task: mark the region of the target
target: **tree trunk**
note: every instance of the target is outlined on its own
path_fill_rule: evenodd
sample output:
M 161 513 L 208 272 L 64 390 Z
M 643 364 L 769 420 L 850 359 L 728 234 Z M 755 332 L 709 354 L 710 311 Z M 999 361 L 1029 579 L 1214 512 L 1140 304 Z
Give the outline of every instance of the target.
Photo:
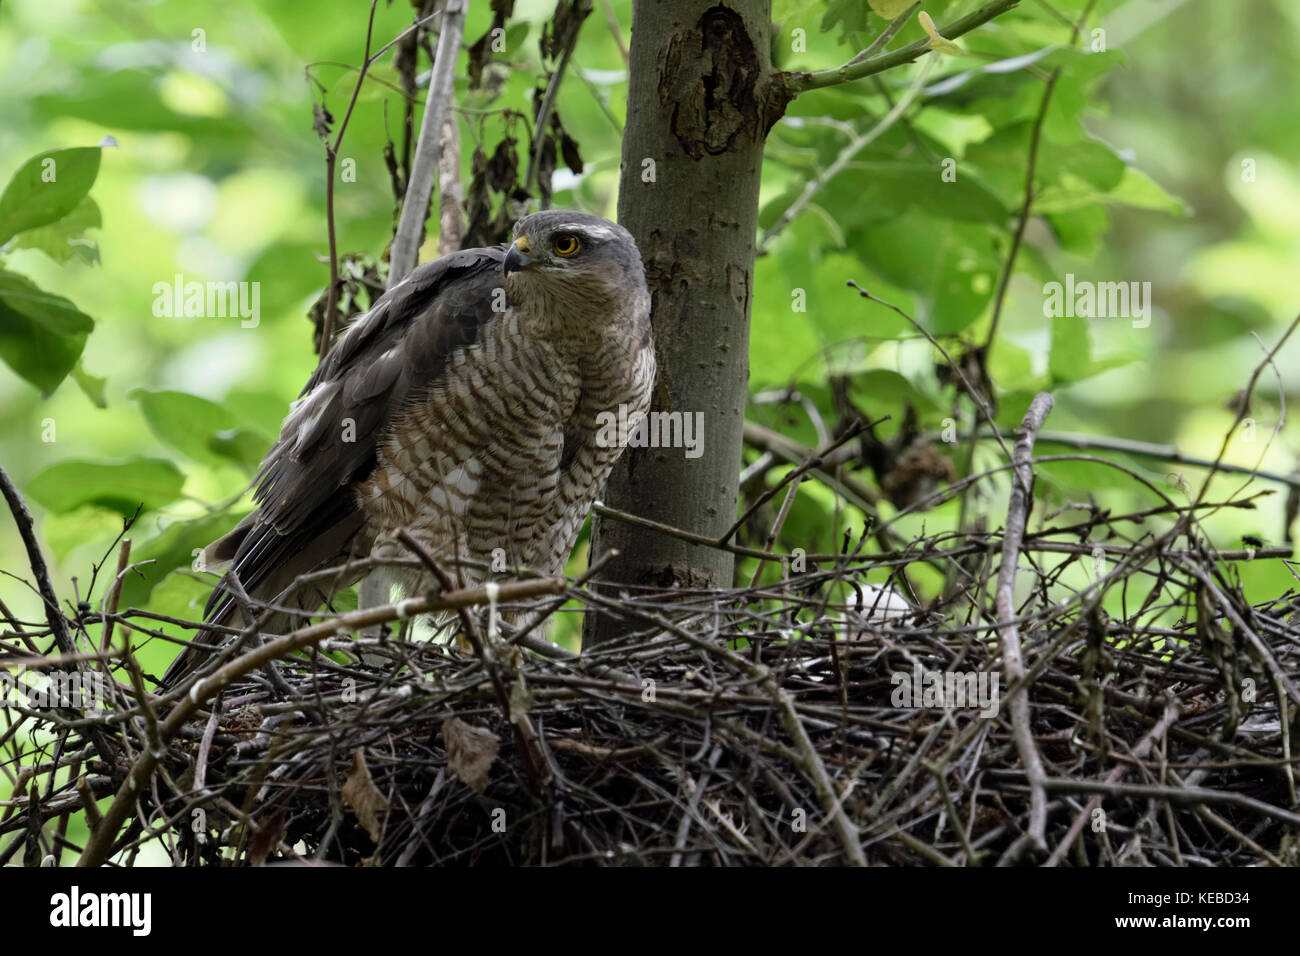
M 703 412 L 703 454 L 689 459 L 683 447 L 628 449 L 611 475 L 603 500 L 611 507 L 702 535 L 721 536 L 735 519 L 748 372 L 749 325 L 763 140 L 789 99 L 770 64 L 770 5 L 768 0 L 735 0 L 727 7 L 701 0 L 637 0 L 634 6 L 627 122 L 624 136 L 618 215 L 637 241 L 646 264 L 659 369 L 652 411 Z M 615 547 L 620 553 L 599 575 L 606 593 L 621 583 L 656 588 L 731 586 L 733 555 L 610 518 L 593 518 L 592 559 Z M 619 632 L 626 625 L 593 613 L 587 617 L 585 641 L 588 647 Z

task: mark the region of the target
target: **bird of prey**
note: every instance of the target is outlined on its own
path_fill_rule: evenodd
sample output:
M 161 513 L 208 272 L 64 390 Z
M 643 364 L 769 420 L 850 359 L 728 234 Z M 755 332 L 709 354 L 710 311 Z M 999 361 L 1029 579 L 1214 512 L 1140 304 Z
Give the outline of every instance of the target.
M 313 609 L 355 577 L 293 590 L 300 575 L 363 556 L 411 556 L 393 540 L 405 528 L 439 559 L 526 566 L 546 575 L 560 574 L 586 515 L 628 439 L 598 428 L 598 416 L 621 409 L 634 421 L 649 405 L 656 370 L 644 267 L 631 234 L 613 222 L 589 214 L 551 209 L 519 220 L 511 243 L 453 253 L 417 268 L 347 329 L 306 384 L 255 478 L 256 510 L 203 552 L 207 569 L 227 571 L 206 604 L 206 624 L 247 627 L 249 608 L 269 604 Z M 222 637 L 207 629 L 170 666 L 161 684 L 168 688 L 199 666 Z M 488 572 L 461 565 L 466 585 L 485 580 Z M 263 627 L 274 633 L 293 625 L 283 614 Z

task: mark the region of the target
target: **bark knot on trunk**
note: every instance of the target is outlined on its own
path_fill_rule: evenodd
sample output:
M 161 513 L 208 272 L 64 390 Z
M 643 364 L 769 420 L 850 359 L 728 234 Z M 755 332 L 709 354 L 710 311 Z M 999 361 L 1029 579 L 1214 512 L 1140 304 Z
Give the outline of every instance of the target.
M 774 90 L 743 17 L 735 11 L 720 4 L 707 9 L 695 24 L 673 33 L 665 47 L 658 88 L 660 103 L 671 110 L 670 129 L 686 153 L 696 161 L 707 155 L 720 155 L 732 150 L 739 135 L 760 141 L 783 111 L 787 99 L 772 94 Z

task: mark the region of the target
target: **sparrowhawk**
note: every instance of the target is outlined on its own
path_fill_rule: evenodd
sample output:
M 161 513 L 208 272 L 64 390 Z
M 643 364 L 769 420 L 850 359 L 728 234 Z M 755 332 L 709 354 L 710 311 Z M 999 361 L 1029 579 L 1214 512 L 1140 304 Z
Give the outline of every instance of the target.
M 359 556 L 401 554 L 392 537 L 404 527 L 438 557 L 490 563 L 495 555 L 550 576 L 561 572 L 586 515 L 628 438 L 613 441 L 597 426 L 600 413 L 638 415 L 647 409 L 656 372 L 643 262 L 627 230 L 594 215 L 552 209 L 518 221 L 512 243 L 457 252 L 424 264 L 384 295 L 341 336 L 295 402 L 255 481 L 256 510 L 203 552 L 208 569 L 228 571 L 208 601 L 204 621 L 209 624 L 247 626 L 244 608 L 270 603 L 313 609 L 351 579 L 295 596 L 290 590 L 300 575 Z M 201 663 L 217 632 L 206 631 L 173 662 L 162 682 L 169 687 Z M 268 630 L 292 626 L 283 615 Z M 477 578 L 472 566 L 462 575 L 468 584 Z

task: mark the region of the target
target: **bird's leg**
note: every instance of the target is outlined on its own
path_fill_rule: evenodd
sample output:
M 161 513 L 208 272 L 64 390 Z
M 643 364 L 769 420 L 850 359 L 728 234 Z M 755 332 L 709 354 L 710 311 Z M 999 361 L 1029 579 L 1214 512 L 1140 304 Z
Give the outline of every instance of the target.
M 391 577 L 384 568 L 376 568 L 358 584 L 358 609 L 363 610 L 390 604 L 391 590 Z M 359 635 L 364 639 L 379 640 L 388 625 L 380 623 L 363 629 Z M 373 652 L 362 651 L 358 654 L 362 662 L 371 666 L 381 666 L 386 660 L 384 655 Z

